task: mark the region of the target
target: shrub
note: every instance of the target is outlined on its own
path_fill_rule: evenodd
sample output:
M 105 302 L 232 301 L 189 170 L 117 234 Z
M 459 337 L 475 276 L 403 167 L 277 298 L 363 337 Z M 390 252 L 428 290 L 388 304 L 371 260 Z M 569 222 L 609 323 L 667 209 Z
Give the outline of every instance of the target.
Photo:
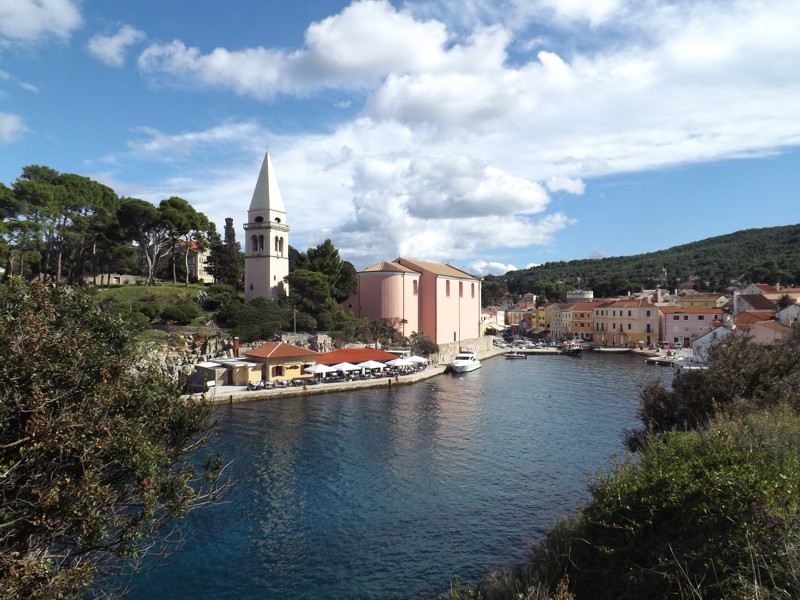
M 590 486 L 592 499 L 576 520 L 552 531 L 536 551 L 543 579 L 551 583 L 566 573 L 578 598 L 711 598 L 800 597 L 800 581 L 797 570 L 800 542 L 800 419 L 791 407 L 783 406 L 739 417 L 721 416 L 711 421 L 707 431 L 671 432 L 661 437 L 649 434 L 637 461 L 629 460 L 616 464 L 610 473 L 600 475 Z
M 200 312 L 199 308 L 195 302 L 185 302 L 168 306 L 162 310 L 160 315 L 163 320 L 167 322 L 172 322 L 181 325 L 186 325 L 199 316 Z

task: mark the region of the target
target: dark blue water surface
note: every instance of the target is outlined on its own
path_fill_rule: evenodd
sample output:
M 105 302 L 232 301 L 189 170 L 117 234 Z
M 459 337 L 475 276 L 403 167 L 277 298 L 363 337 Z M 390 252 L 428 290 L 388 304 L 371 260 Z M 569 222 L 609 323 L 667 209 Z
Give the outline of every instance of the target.
M 527 558 L 530 543 L 539 539 L 548 527 L 574 510 L 576 502 L 587 499 L 586 478 L 623 450 L 621 431 L 636 424 L 634 417 L 640 385 L 669 371 L 645 364 L 641 357 L 585 353 L 583 357 L 535 356 L 523 361 L 489 359 L 474 373 L 440 376 L 414 385 L 223 406 L 215 411 L 219 425 L 207 449 L 220 451 L 232 462 L 231 473 L 235 483 L 223 504 L 193 512 L 186 520 L 183 546 L 156 567 L 132 579 L 130 598 L 406 599 L 431 598 L 446 590 L 453 576 L 476 580 L 492 567 L 509 565 Z

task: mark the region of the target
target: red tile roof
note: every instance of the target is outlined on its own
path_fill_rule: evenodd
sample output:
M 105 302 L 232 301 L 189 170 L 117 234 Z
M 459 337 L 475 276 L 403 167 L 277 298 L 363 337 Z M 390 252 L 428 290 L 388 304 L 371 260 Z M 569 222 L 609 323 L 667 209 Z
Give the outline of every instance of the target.
M 317 364 L 333 365 L 345 362 L 356 364 L 370 360 L 382 362 L 398 358 L 398 356 L 385 351 L 373 348 L 354 348 L 335 350 L 330 352 L 318 354 L 316 358 Z
M 748 303 L 753 309 L 760 310 L 775 310 L 777 307 L 776 303 L 761 294 L 754 294 L 750 295 L 740 295 L 739 300 Z
M 605 302 L 595 306 L 595 308 L 643 308 L 656 307 L 651 302 L 644 300 L 617 300 L 615 301 Z
M 320 354 L 308 349 L 282 342 L 268 342 L 252 350 L 242 353 L 246 356 L 254 358 L 280 359 L 306 357 L 316 357 Z
M 769 311 L 743 311 L 735 316 L 734 322 L 738 326 L 743 326 L 772 319 L 775 317 L 774 313 Z
M 724 312 L 722 308 L 716 307 L 693 307 L 671 306 L 664 306 L 662 307 L 658 307 L 662 313 L 667 314 L 681 313 L 686 314 L 721 314 Z

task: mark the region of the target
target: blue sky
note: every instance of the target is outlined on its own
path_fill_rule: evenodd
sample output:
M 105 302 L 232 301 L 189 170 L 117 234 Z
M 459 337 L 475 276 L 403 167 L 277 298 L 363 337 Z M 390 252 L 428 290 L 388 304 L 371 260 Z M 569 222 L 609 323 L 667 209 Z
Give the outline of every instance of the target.
M 329 238 L 357 268 L 399 256 L 450 263 L 484 275 L 551 261 L 649 252 L 747 228 L 799 223 L 800 127 L 800 3 L 795 0 L 452 0 L 393 2 L 388 0 L 219 2 L 198 1 L 0 0 L 0 181 L 10 186 L 26 164 L 41 164 L 100 180 L 121 194 L 155 202 L 174 195 L 185 198 L 220 226 L 229 215 L 241 231 L 264 152 L 268 145 L 292 228 L 290 243 L 302 251 Z

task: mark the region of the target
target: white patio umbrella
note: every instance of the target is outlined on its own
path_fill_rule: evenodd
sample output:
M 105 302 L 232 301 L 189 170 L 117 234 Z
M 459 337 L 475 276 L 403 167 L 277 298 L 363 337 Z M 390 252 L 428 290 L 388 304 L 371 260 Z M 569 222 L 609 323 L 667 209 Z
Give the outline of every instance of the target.
M 352 364 L 348 362 L 343 362 L 332 366 L 333 370 L 342 371 L 352 371 L 361 370 L 361 367 Z
M 416 356 L 411 356 L 406 360 L 408 360 L 414 363 L 423 364 L 428 362 L 428 360 L 423 357 L 418 356 L 414 355 Z
M 402 358 L 397 358 L 387 362 L 386 365 L 396 367 L 404 367 L 413 366 L 415 363 L 410 360 Z
M 372 360 L 368 360 L 357 365 L 359 367 L 367 369 L 381 369 L 385 368 L 386 364 L 376 361 Z
M 336 371 L 336 369 L 327 365 L 320 364 L 316 364 L 312 366 L 305 369 L 305 372 L 315 374 L 324 374 Z

